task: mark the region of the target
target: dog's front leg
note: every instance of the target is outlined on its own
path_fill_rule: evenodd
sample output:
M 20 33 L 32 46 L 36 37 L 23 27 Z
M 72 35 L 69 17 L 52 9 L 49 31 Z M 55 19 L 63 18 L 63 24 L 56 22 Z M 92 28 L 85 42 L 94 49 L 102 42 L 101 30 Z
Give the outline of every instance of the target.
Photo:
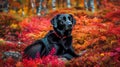
M 76 54 L 72 46 L 70 46 L 69 50 L 68 48 L 69 53 L 73 55 L 75 57 L 79 57 L 79 54 Z

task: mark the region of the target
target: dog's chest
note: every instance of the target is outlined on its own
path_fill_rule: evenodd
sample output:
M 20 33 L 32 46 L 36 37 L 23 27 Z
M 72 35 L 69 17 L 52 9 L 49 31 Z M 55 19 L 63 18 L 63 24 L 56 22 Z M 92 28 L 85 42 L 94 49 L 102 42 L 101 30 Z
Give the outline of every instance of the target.
M 56 54 L 63 54 L 71 47 L 72 43 L 72 36 L 64 38 L 60 38 L 55 35 L 54 33 L 50 32 L 49 33 L 46 37 L 48 42 L 48 47 L 50 51 L 53 47 L 54 48 L 56 49 Z

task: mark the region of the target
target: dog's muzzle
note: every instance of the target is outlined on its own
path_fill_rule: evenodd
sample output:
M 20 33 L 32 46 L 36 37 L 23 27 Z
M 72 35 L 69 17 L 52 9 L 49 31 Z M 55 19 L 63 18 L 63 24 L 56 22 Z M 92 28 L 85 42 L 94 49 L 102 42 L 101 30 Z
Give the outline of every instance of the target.
M 67 21 L 69 22 L 66 22 L 65 29 L 66 30 L 71 30 L 73 26 L 71 21 Z

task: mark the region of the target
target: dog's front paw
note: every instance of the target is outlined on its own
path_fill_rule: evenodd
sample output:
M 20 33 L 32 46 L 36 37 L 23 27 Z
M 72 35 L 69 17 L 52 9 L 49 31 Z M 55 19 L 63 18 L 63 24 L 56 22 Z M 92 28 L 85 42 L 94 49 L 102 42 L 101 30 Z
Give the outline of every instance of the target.
M 88 49 L 81 51 L 77 54 L 80 56 L 84 55 L 88 50 Z
M 58 58 L 58 60 L 61 60 L 65 62 L 68 61 L 66 58 L 60 57 L 62 58 Z

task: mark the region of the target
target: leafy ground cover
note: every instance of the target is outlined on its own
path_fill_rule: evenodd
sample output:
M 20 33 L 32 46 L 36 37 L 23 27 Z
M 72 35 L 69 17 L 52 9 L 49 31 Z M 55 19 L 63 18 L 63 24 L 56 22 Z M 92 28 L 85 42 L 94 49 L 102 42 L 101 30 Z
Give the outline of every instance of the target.
M 106 4 L 108 5 L 105 5 L 107 9 L 102 9 L 99 11 L 93 14 L 89 14 L 83 11 L 77 11 L 74 9 L 67 9 L 61 10 L 51 11 L 51 13 L 44 17 L 39 17 L 37 16 L 25 18 L 21 21 L 22 20 L 19 20 L 12 15 L 10 14 L 0 14 L 0 57 L 0 66 L 5 67 L 119 67 L 120 65 L 120 10 L 117 8 L 120 8 L 110 4 Z M 15 59 L 11 56 L 3 59 L 3 53 L 7 51 L 16 51 L 22 54 L 25 47 L 27 47 L 29 44 L 38 39 L 44 37 L 44 36 L 48 31 L 52 29 L 52 25 L 50 23 L 50 19 L 55 15 L 59 13 L 68 13 L 72 14 L 75 18 L 77 22 L 72 32 L 73 38 L 73 46 L 76 52 L 76 53 L 80 53 L 81 51 L 86 50 L 87 52 L 83 53 L 85 54 L 79 57 L 80 58 L 75 58 L 69 61 L 65 61 L 61 60 L 56 56 L 53 55 L 55 50 L 53 49 L 49 55 L 42 58 L 30 59 Z M 115 8 L 113 9 L 111 11 L 111 8 Z

